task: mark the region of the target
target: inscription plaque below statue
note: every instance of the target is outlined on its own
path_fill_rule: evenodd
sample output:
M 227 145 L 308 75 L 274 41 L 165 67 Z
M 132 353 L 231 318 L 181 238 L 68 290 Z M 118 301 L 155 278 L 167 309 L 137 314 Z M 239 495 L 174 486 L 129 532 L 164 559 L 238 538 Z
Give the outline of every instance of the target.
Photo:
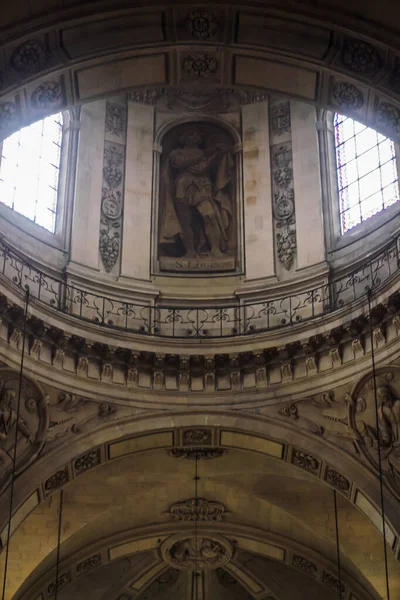
M 231 271 L 235 270 L 237 263 L 236 174 L 235 159 L 233 153 L 233 141 L 227 131 L 220 127 L 207 123 L 192 123 L 177 126 L 163 137 L 160 176 L 159 235 L 158 256 L 161 271 L 190 272 Z

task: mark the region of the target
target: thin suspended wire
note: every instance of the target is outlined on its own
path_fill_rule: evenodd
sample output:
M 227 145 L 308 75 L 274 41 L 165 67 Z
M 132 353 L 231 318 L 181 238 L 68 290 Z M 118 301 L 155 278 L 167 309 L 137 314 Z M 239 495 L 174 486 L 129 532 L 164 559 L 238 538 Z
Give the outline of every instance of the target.
M 333 490 L 334 502 L 335 523 L 336 537 L 337 559 L 338 576 L 339 584 L 339 600 L 342 600 L 342 593 L 343 591 L 341 575 L 341 567 L 340 550 L 339 527 L 338 517 L 337 496 L 336 490 Z
M 29 289 L 27 286 L 26 290 L 25 303 L 24 318 L 22 342 L 21 359 L 20 363 L 19 380 L 17 403 L 16 419 L 12 465 L 12 472 L 10 488 L 10 499 L 8 523 L 5 560 L 4 567 L 4 575 L 2 591 L 2 600 L 6 599 L 5 598 L 9 554 L 9 545 L 11 533 L 11 527 L 13 506 L 14 494 L 14 489 L 16 470 L 17 449 L 18 437 L 18 425 L 20 418 L 20 412 L 21 396 L 23 377 L 23 369 L 25 352 L 26 328 L 29 299 Z
M 54 600 L 57 600 L 58 591 L 59 587 L 59 575 L 60 557 L 61 535 L 62 520 L 63 500 L 63 495 L 64 491 L 61 488 L 60 495 L 59 509 L 58 528 L 57 548 L 56 567 L 55 590 Z
M 198 520 L 199 516 L 198 509 L 198 479 L 199 481 L 198 472 L 198 454 L 196 451 L 195 458 L 195 478 L 194 476 L 195 482 L 195 600 L 198 600 L 198 582 L 199 578 L 198 569 Z
M 367 292 L 369 314 L 370 334 L 371 352 L 371 356 L 373 379 L 373 383 L 375 406 L 375 415 L 377 438 L 378 464 L 379 471 L 380 493 L 382 520 L 384 554 L 384 556 L 386 583 L 386 588 L 387 600 L 390 600 L 389 578 L 386 531 L 386 526 L 384 502 L 383 479 L 381 456 L 381 445 L 379 429 L 379 422 L 378 405 L 377 392 L 376 375 L 375 356 L 373 335 L 372 314 L 371 302 L 372 290 L 370 287 Z

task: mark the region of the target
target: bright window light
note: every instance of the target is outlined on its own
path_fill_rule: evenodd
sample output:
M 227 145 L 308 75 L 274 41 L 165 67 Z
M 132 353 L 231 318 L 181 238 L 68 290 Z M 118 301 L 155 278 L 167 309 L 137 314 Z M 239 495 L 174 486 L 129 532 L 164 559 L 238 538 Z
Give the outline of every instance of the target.
M 375 214 L 385 209 L 399 200 L 399 190 L 395 146 L 394 142 L 370 128 L 348 117 L 339 114 L 335 114 L 334 122 L 340 209 L 341 230 L 343 234 Z
M 63 121 L 62 113 L 58 113 L 37 122 L 13 134 L 2 143 L 0 170 L 0 202 L 51 232 L 55 232 L 58 187 Z

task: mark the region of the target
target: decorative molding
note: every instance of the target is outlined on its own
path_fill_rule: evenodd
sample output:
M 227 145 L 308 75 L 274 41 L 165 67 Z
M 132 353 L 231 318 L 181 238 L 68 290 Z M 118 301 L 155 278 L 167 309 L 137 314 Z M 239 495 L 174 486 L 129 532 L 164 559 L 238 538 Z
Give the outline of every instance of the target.
M 272 136 L 280 136 L 286 134 L 290 132 L 291 125 L 290 106 L 290 101 L 283 101 L 275 102 L 271 104 L 270 113 L 270 127 Z
M 11 101 L 0 102 L 0 134 L 8 130 L 12 130 L 18 122 L 19 114 L 18 108 L 16 103 Z
M 327 466 L 325 474 L 325 481 L 346 495 L 349 495 L 351 485 L 349 480 L 337 471 Z
M 84 454 L 74 460 L 74 468 L 77 473 L 85 472 L 90 469 L 100 464 L 101 462 L 100 449 L 96 449 Z
M 129 98 L 131 102 L 152 106 L 157 106 L 158 110 L 176 113 L 181 113 L 183 110 L 193 112 L 221 113 L 239 111 L 241 106 L 261 102 L 267 101 L 268 94 L 257 90 L 247 89 L 238 89 L 219 87 L 209 89 L 197 87 L 193 85 L 185 85 L 177 87 L 153 88 L 140 88 L 131 92 Z
M 51 597 L 55 595 L 56 590 L 58 592 L 71 582 L 71 574 L 69 571 L 62 573 L 59 575 L 58 582 L 54 581 L 48 585 L 47 590 L 47 594 Z
M 384 131 L 388 132 L 389 137 L 391 133 L 396 136 L 400 134 L 400 109 L 394 105 L 388 102 L 381 102 L 378 106 L 376 112 L 376 122 L 377 126 L 383 128 Z
M 46 494 L 52 493 L 57 489 L 65 485 L 70 480 L 69 476 L 68 467 L 66 467 L 58 471 L 46 480 L 44 487 Z
M 182 446 L 203 446 L 212 445 L 212 429 L 197 428 L 199 429 L 188 429 L 183 431 L 182 438 Z
M 85 574 L 101 566 L 102 562 L 101 554 L 98 553 L 93 555 L 78 563 L 76 567 L 76 574 L 79 575 Z
M 341 584 L 340 585 L 339 579 L 335 576 L 325 571 L 324 570 L 322 577 L 322 583 L 324 584 L 336 593 L 340 593 L 339 592 L 343 595 L 345 594 L 346 589 L 343 583 Z
M 184 501 L 173 504 L 165 514 L 168 514 L 172 516 L 174 520 L 186 522 L 194 521 L 195 522 L 210 522 L 221 521 L 222 517 L 226 510 L 224 505 L 220 502 L 210 501 L 204 498 L 191 498 Z
M 208 460 L 221 457 L 225 455 L 229 451 L 223 448 L 205 448 L 200 447 L 192 449 L 186 448 L 174 448 L 169 451 L 170 456 L 180 459 L 184 459 L 195 460 L 196 458 L 200 460 Z
M 107 101 L 106 106 L 106 133 L 109 133 L 119 138 L 124 136 L 126 131 L 127 121 L 126 107 L 118 103 L 114 102 Z
M 296 554 L 292 555 L 292 566 L 297 568 L 311 576 L 311 577 L 316 578 L 318 570 L 317 565 L 308 559 Z

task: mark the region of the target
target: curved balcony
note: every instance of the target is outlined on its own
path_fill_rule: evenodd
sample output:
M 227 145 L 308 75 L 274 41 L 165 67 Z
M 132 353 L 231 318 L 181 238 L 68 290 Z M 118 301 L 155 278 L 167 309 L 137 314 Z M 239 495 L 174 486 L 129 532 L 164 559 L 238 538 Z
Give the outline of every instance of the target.
M 367 292 L 376 293 L 399 269 L 399 248 L 397 239 L 391 241 L 386 247 L 344 275 L 329 277 L 325 284 L 290 295 L 275 297 L 265 294 L 265 298 L 255 303 L 238 302 L 225 305 L 196 305 L 192 303 L 180 306 L 163 305 L 156 301 L 154 306 L 104 296 L 76 286 L 64 278 L 56 277 L 37 268 L 1 240 L 0 245 L 0 272 L 2 277 L 21 291 L 29 290 L 30 298 L 59 312 L 106 329 L 153 337 L 186 339 L 223 338 L 252 335 L 294 326 L 335 312 L 366 296 Z

